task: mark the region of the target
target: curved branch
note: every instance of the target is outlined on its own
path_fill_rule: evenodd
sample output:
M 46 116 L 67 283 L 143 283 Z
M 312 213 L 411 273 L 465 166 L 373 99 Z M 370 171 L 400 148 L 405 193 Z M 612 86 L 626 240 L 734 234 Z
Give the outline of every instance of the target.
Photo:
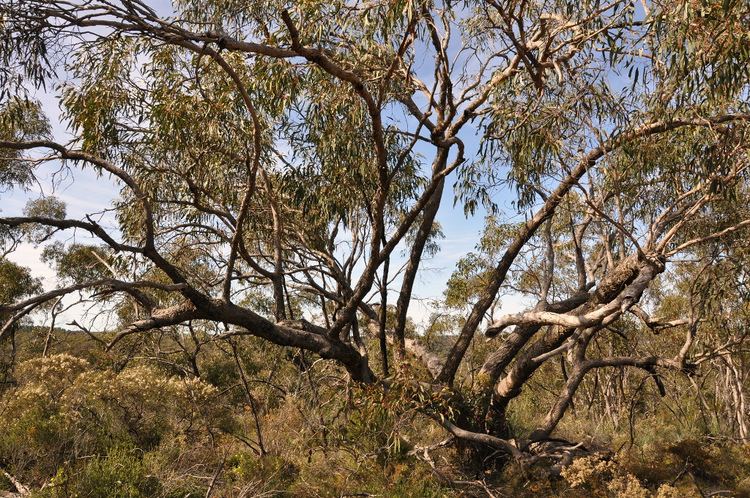
M 656 366 L 674 367 L 671 363 L 654 356 L 642 358 L 624 357 L 613 357 L 589 360 L 579 364 L 575 367 L 555 404 L 550 410 L 542 423 L 530 436 L 530 441 L 538 441 L 548 438 L 563 416 L 571 402 L 580 384 L 587 373 L 593 369 L 609 367 L 628 366 L 639 368 L 648 372 L 654 380 L 661 395 L 665 395 L 664 385 L 658 377 L 655 371 Z
M 80 220 L 66 219 L 60 219 L 37 216 L 32 216 L 28 217 L 18 217 L 0 218 L 0 225 L 12 227 L 17 227 L 26 224 L 38 224 L 63 230 L 74 228 L 79 228 L 87 231 L 100 239 L 115 251 L 125 251 L 134 253 L 143 254 L 143 249 L 138 247 L 132 246 L 115 241 L 102 227 L 93 221 L 85 222 Z
M 647 264 L 641 270 L 635 280 L 622 291 L 615 299 L 593 311 L 580 315 L 574 315 L 544 311 L 531 311 L 515 314 L 507 315 L 491 324 L 490 329 L 496 334 L 509 325 L 556 325 L 568 328 L 585 328 L 597 326 L 610 316 L 621 313 L 637 302 L 643 292 L 656 275 L 663 269 L 663 265 Z
M 456 437 L 460 439 L 492 447 L 502 451 L 510 455 L 516 460 L 520 460 L 524 457 L 519 449 L 510 441 L 487 434 L 470 431 L 460 428 L 446 419 L 434 416 L 431 416 L 434 420 Z
M 47 140 L 37 140 L 35 141 L 0 141 L 0 149 L 5 148 L 13 150 L 28 150 L 42 148 L 50 149 L 58 153 L 61 159 L 88 162 L 112 174 L 117 177 L 122 181 L 131 189 L 142 206 L 146 220 L 146 226 L 145 243 L 147 248 L 153 248 L 154 240 L 154 223 L 152 210 L 147 197 L 136 182 L 126 171 L 107 160 L 98 157 L 86 152 L 75 150 L 71 150 L 64 146 L 56 142 Z
M 200 314 L 191 302 L 187 301 L 174 306 L 154 311 L 149 318 L 136 321 L 132 323 L 116 334 L 114 338 L 107 344 L 106 349 L 110 350 L 121 340 L 125 337 L 132 334 L 169 326 L 177 325 L 185 322 L 189 320 L 200 318 Z
M 128 292 L 134 289 L 146 288 L 150 288 L 167 291 L 179 291 L 185 287 L 181 284 L 165 284 L 147 281 L 141 281 L 129 282 L 113 279 L 100 279 L 94 281 L 76 284 L 56 289 L 33 297 L 21 302 L 13 304 L 0 304 L 0 313 L 16 311 L 32 305 L 39 304 L 77 291 L 99 287 L 107 287 L 113 290 Z
M 489 277 L 489 283 L 474 306 L 449 354 L 439 380 L 445 383 L 451 383 L 478 327 L 484 318 L 514 261 L 525 245 L 545 220 L 554 214 L 558 206 L 566 196 L 572 187 L 578 183 L 585 173 L 607 154 L 634 140 L 678 129 L 687 126 L 707 127 L 739 120 L 750 121 L 750 113 L 732 113 L 709 118 L 697 119 L 680 119 L 653 122 L 619 134 L 585 154 L 569 174 L 562 180 L 540 208 L 521 228 Z

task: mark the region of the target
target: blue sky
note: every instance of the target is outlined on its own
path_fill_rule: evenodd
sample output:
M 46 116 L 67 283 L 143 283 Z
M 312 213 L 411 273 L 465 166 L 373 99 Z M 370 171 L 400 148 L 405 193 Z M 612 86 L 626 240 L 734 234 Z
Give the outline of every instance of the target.
M 485 213 L 480 207 L 473 216 L 467 217 L 460 203 L 454 206 L 453 175 L 448 178 L 440 211 L 437 218 L 446 237 L 440 242 L 441 250 L 437 255 L 423 263 L 415 285 L 415 299 L 410 308 L 410 316 L 418 322 L 423 322 L 430 312 L 428 300 L 441 298 L 446 282 L 459 259 L 474 249 L 482 231 Z M 11 191 L 0 194 L 2 200 L 1 209 L 4 216 L 19 214 L 28 199 L 38 197 L 42 191 L 47 195 L 53 194 L 67 203 L 68 217 L 80 218 L 88 213 L 100 211 L 110 208 L 120 189 L 107 177 L 96 177 L 92 171 L 72 170 L 72 176 L 53 183 L 53 167 L 39 171 L 40 185 L 34 185 L 30 192 Z M 53 288 L 56 284 L 53 271 L 42 262 L 39 257 L 41 250 L 25 243 L 10 259 L 32 269 L 33 273 L 43 279 L 46 288 Z M 53 126 L 53 135 L 57 141 L 66 142 L 73 138 L 59 118 L 60 112 L 54 93 L 37 92 L 36 98 L 40 100 Z M 495 200 L 500 208 L 502 219 L 506 221 L 521 221 L 524 214 L 517 214 L 510 204 L 512 197 L 511 192 L 501 190 L 496 193 Z M 461 135 L 467 147 L 467 157 L 472 160 L 479 145 L 475 129 L 467 125 Z M 520 310 L 523 304 L 520 296 L 510 295 L 503 299 L 501 312 L 515 312 Z M 57 239 L 69 241 L 93 242 L 85 233 L 64 232 Z M 79 318 L 80 312 L 75 309 L 63 314 L 60 324 Z M 161 0 L 152 4 L 158 11 L 169 12 L 169 3 Z M 116 228 L 111 213 L 102 218 L 104 226 Z M 390 301 L 394 302 L 400 283 L 398 278 L 390 287 L 392 291 Z M 414 68 L 419 72 L 431 73 L 431 67 L 426 63 L 424 69 Z M 429 164 L 432 151 L 425 148 L 425 155 Z M 395 252 L 395 258 L 402 258 L 403 247 Z M 397 261 L 392 263 L 391 268 L 397 268 L 401 265 Z
M 480 208 L 475 215 L 467 218 L 461 204 L 453 205 L 454 194 L 452 187 L 455 175 L 451 175 L 448 180 L 438 218 L 446 238 L 440 241 L 441 251 L 423 263 L 415 285 L 415 299 L 410 308 L 410 316 L 416 321 L 422 323 L 429 316 L 431 309 L 429 301 L 440 298 L 446 283 L 459 259 L 474 249 L 482 231 L 484 214 Z M 87 214 L 109 209 L 118 195 L 119 187 L 107 176 L 98 177 L 90 170 L 71 169 L 70 175 L 61 176 L 55 172 L 57 167 L 48 165 L 39 170 L 39 183 L 32 185 L 29 191 L 14 190 L 2 193 L 2 215 L 11 216 L 20 214 L 27 201 L 42 195 L 54 195 L 66 203 L 68 218 L 82 218 Z M 46 289 L 50 289 L 58 285 L 53 270 L 40 260 L 41 248 L 25 243 L 9 258 L 17 263 L 30 268 L 34 275 L 41 278 Z M 52 124 L 54 138 L 63 143 L 73 139 L 64 123 L 60 122 L 58 103 L 54 95 L 38 91 L 34 96 L 42 102 L 44 109 Z M 97 243 L 84 232 L 74 232 L 67 231 L 59 234 L 55 239 L 70 242 Z M 57 323 L 63 324 L 81 318 L 81 309 L 73 308 L 62 315 Z M 520 297 L 511 295 L 504 304 L 503 311 L 514 312 L 520 309 Z M 116 228 L 112 214 L 106 214 L 101 222 L 105 227 Z M 477 147 L 476 137 L 464 137 L 470 150 Z M 400 284 L 398 278 L 390 287 L 394 297 L 390 298 L 393 303 Z M 504 203 L 501 195 L 500 204 L 508 214 L 512 213 L 509 204 L 510 196 Z M 394 256 L 401 261 L 403 249 L 399 249 Z M 400 266 L 400 262 L 394 262 L 391 267 L 396 268 Z

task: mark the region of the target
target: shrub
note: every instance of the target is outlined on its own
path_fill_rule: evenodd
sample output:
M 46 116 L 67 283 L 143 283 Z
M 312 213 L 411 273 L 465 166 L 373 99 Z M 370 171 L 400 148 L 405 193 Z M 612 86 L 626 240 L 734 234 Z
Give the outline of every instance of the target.
M 80 466 L 65 467 L 59 472 L 45 489 L 39 492 L 34 496 L 41 498 L 130 498 L 152 497 L 160 495 L 160 485 L 157 479 L 148 473 L 147 469 L 137 451 L 129 448 L 115 447 L 105 457 L 95 457 Z
M 67 355 L 56 355 L 51 357 L 29 360 L 18 367 L 19 386 L 4 395 L 2 401 L 6 425 L 0 433 L 0 454 L 8 467 L 28 483 L 43 483 L 69 462 L 85 457 L 106 455 L 112 447 L 136 447 L 146 451 L 157 447 L 165 438 L 182 440 L 185 446 L 203 444 L 213 428 L 226 426 L 231 422 L 228 412 L 222 404 L 215 401 L 217 389 L 197 379 L 167 377 L 157 369 L 140 365 L 130 367 L 118 373 L 93 369 L 86 361 Z

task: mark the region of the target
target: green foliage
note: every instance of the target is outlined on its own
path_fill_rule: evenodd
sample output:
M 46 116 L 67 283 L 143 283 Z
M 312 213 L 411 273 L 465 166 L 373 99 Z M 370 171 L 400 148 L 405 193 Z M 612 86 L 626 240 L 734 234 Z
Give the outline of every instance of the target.
M 29 269 L 16 264 L 4 258 L 0 258 L 0 303 L 11 303 L 21 298 L 32 295 L 41 291 L 41 282 L 36 278 L 32 276 Z
M 108 253 L 106 247 L 85 245 L 76 243 L 66 246 L 61 242 L 55 242 L 45 246 L 42 252 L 42 260 L 54 268 L 58 276 L 63 282 L 76 284 L 93 281 L 104 278 L 112 278 L 111 270 L 106 266 L 113 264 L 113 259 Z
M 299 471 L 294 464 L 279 456 L 271 455 L 259 457 L 246 453 L 239 453 L 229 458 L 226 464 L 230 470 L 232 478 L 242 483 L 260 484 L 267 489 L 277 492 L 288 489 L 295 481 L 299 475 Z
M 66 204 L 52 195 L 28 201 L 23 212 L 24 216 L 33 218 L 38 217 L 59 220 L 64 219 L 66 214 Z M 51 227 L 44 227 L 43 225 L 31 224 L 24 227 L 27 236 L 33 244 L 38 244 L 47 240 L 54 231 Z
M 17 97 L 13 97 L 5 99 L 0 98 L 0 141 L 28 141 L 45 139 L 49 138 L 50 132 L 49 123 L 43 114 L 39 103 Z M 19 151 L 0 149 L 0 189 L 4 190 L 16 187 L 26 188 L 34 178 L 31 164 L 24 160 L 27 156 Z M 0 71 L 0 80 L 2 77 L 2 71 Z
M 116 373 L 92 352 L 90 362 L 65 353 L 24 361 L 16 368 L 17 386 L 0 395 L 0 406 L 9 422 L 0 434 L 2 465 L 17 478 L 37 489 L 46 484 L 37 496 L 164 496 L 204 495 L 209 478 L 221 468 L 215 490 L 218 495 L 243 492 L 298 496 L 338 496 L 343 493 L 371 493 L 392 496 L 452 496 L 460 493 L 435 475 L 426 463 L 415 458 L 416 447 L 444 440 L 446 434 L 423 413 L 443 414 L 458 424 L 474 409 L 470 397 L 460 402 L 454 392 L 435 390 L 415 381 L 417 372 L 399 371 L 386 391 L 373 387 L 351 386 L 348 396 L 339 396 L 340 371 L 318 364 L 303 372 L 281 349 L 253 339 L 236 341 L 245 374 L 263 382 L 250 383 L 267 455 L 257 454 L 257 436 L 253 408 L 248 405 L 234 361 L 216 343 L 201 346 L 199 363 L 203 380 L 175 377 L 167 369 L 133 363 Z M 624 448 L 611 463 L 583 461 L 566 470 L 563 481 L 548 478 L 545 463 L 519 473 L 512 464 L 486 476 L 489 488 L 522 496 L 604 496 L 618 488 L 621 496 L 698 496 L 696 485 L 704 489 L 732 489 L 741 497 L 750 460 L 744 448 L 729 442 L 720 444 L 704 439 L 699 406 L 684 403 L 674 412 L 637 396 L 657 398 L 656 388 L 648 387 L 625 395 L 636 399 L 632 406 L 635 440 L 630 443 L 627 408 L 619 427 L 578 401 L 576 416 L 564 421 L 559 435 L 585 441 L 586 447 Z M 527 434 L 544 414 L 538 407 L 549 402 L 558 388 L 553 364 L 543 368 L 512 407 L 511 420 L 516 435 Z M 472 480 L 460 471 L 474 472 L 450 446 L 430 453 L 441 474 L 460 480 Z M 176 348 L 175 341 L 164 335 L 161 350 Z M 22 355 L 32 354 L 29 343 L 23 341 Z M 681 392 L 666 378 L 668 392 Z M 74 347 L 93 348 L 92 342 Z M 73 348 L 71 341 L 58 347 Z M 590 396 L 586 386 L 580 396 Z M 147 342 L 134 347 L 150 348 Z
M 140 452 L 131 448 L 115 447 L 109 450 L 106 456 L 102 457 L 96 456 L 76 468 L 71 468 L 59 473 L 51 480 L 48 488 L 33 494 L 34 497 L 43 498 L 81 497 L 102 498 L 143 498 L 157 496 L 164 496 L 160 491 L 159 483 L 156 477 L 149 474 L 148 470 L 140 456 Z
M 712 449 L 692 443 L 709 437 L 747 437 L 745 401 L 748 355 L 740 347 L 748 335 L 747 243 L 733 228 L 747 218 L 747 128 L 725 114 L 749 110 L 750 8 L 743 0 L 475 2 L 380 1 L 175 0 L 166 19 L 144 2 L 82 2 L 79 9 L 39 0 L 0 4 L 0 140 L 13 142 L 0 151 L 0 189 L 26 188 L 41 164 L 59 160 L 112 178 L 123 189 L 113 207 L 118 225 L 105 237 L 90 214 L 80 218 L 107 247 L 51 240 L 67 213 L 54 196 L 33 200 L 25 208 L 26 222 L 3 218 L 2 245 L 17 249 L 21 234 L 37 245 L 63 285 L 77 285 L 125 326 L 140 321 L 121 342 L 106 346 L 115 332 L 83 336 L 53 328 L 22 335 L 13 321 L 4 326 L 0 359 L 8 372 L 0 398 L 0 412 L 8 424 L 0 434 L 0 464 L 46 496 L 126 496 L 208 494 L 231 496 L 274 494 L 321 496 L 364 493 L 438 497 L 498 476 L 531 492 L 672 496 L 688 486 L 656 486 L 679 478 L 681 461 L 701 461 L 693 478 L 741 490 L 746 465 L 734 446 Z M 434 460 L 421 446 L 446 437 L 439 424 L 451 420 L 484 432 L 490 396 L 483 362 L 499 345 L 473 340 L 473 335 L 499 308 L 497 287 L 539 299 L 539 309 L 596 287 L 638 255 L 638 262 L 669 260 L 675 267 L 643 301 L 661 319 L 690 317 L 693 322 L 663 329 L 624 314 L 631 303 L 611 309 L 591 337 L 561 338 L 532 378 L 510 388 L 516 401 L 498 416 L 521 447 L 569 382 L 569 367 L 582 368 L 582 358 L 661 358 L 655 369 L 597 368 L 584 378 L 556 435 L 607 447 L 654 453 L 668 464 L 668 473 L 657 476 L 605 458 L 578 459 L 556 480 L 499 474 L 496 453 L 468 460 L 461 444 L 437 445 Z M 390 283 L 399 278 L 394 251 L 425 245 L 410 266 L 438 252 L 441 224 L 417 231 L 450 180 L 466 213 L 490 212 L 477 248 L 460 259 L 444 293 L 447 314 L 434 316 L 424 332 L 410 321 L 403 332 L 443 358 L 465 325 L 451 359 L 463 354 L 457 378 L 447 388 L 407 361 L 371 387 L 351 384 L 359 365 L 378 359 L 368 311 L 378 310 L 375 279 L 386 260 L 393 264 Z M 24 98 L 28 90 L 51 83 L 55 70 L 67 76 L 56 94 L 73 139 L 67 146 L 20 142 L 48 140 L 51 130 L 39 103 Z M 1 258 L 0 306 L 43 291 L 29 271 Z M 193 305 L 196 318 L 144 331 L 143 318 L 170 320 L 170 305 Z M 728 229 L 727 233 L 687 252 L 698 261 L 679 262 L 670 251 L 693 238 Z M 524 355 L 562 330 L 546 325 L 519 352 Z M 343 318 L 352 326 L 326 335 L 318 327 Z M 380 303 L 388 329 L 394 328 L 394 300 Z M 664 248 L 647 238 L 680 228 Z M 89 285 L 108 277 L 142 282 Z M 503 367 L 532 366 L 544 353 Z M 591 299 L 572 314 L 605 305 Z M 498 279 L 498 261 L 508 262 L 509 274 Z M 674 356 L 688 337 L 690 356 Z M 542 200 L 548 209 L 525 217 Z M 311 324 L 281 320 L 314 316 Z M 508 204 L 519 216 L 499 217 Z M 470 320 L 458 315 L 477 303 Z M 364 339 L 353 337 L 357 322 Z M 673 445 L 659 450 L 659 438 Z
M 509 241 L 516 229 L 515 225 L 501 223 L 497 217 L 490 216 L 485 219 L 484 230 L 475 251 L 467 254 L 458 261 L 455 269 L 448 280 L 446 290 L 444 291 L 445 303 L 448 307 L 460 309 L 477 299 L 478 295 L 485 287 L 490 277 L 490 273 L 497 263 Z
M 656 27 L 661 41 L 658 56 L 665 63 L 655 75 L 660 78 L 661 101 L 678 108 L 687 104 L 721 102 L 738 95 L 750 77 L 747 64 L 750 59 L 748 44 L 750 37 L 747 28 L 750 17 L 750 8 L 745 1 L 684 0 L 667 4 L 655 15 Z
M 428 466 L 410 455 L 411 440 L 437 440 L 442 434 L 422 418 L 415 417 L 412 388 L 395 389 L 385 398 L 381 390 L 353 387 L 350 399 L 339 397 L 336 381 L 342 372 L 332 369 L 303 371 L 279 348 L 254 339 L 238 340 L 236 346 L 256 407 L 249 406 L 234 360 L 223 349 L 224 345 L 209 344 L 200 348 L 201 379 L 171 376 L 170 370 L 136 362 L 115 373 L 109 365 L 112 360 L 90 351 L 92 343 L 79 344 L 64 335 L 75 333 L 59 331 L 61 349 L 81 348 L 91 361 L 67 354 L 57 354 L 44 358 L 34 357 L 33 344 L 22 334 L 21 355 L 33 357 L 19 364 L 16 370 L 17 385 L 0 395 L 0 408 L 10 421 L 0 434 L 1 465 L 37 491 L 39 497 L 78 496 L 204 496 L 209 481 L 194 476 L 211 476 L 221 468 L 214 492 L 221 496 L 233 493 L 269 493 L 293 496 L 336 496 L 348 492 L 378 493 L 390 488 L 389 496 L 445 496 L 446 488 L 433 478 Z M 267 454 L 257 454 L 256 412 Z M 161 348 L 176 348 L 175 339 L 164 336 Z M 122 346 L 123 350 L 148 347 L 148 343 Z M 425 390 L 422 404 L 436 403 Z M 267 382 L 253 382 L 257 379 L 272 379 Z
M 205 431 L 225 423 L 222 407 L 208 402 L 215 394 L 216 389 L 197 380 L 169 378 L 152 368 L 135 366 L 118 373 L 92 369 L 86 361 L 64 354 L 30 360 L 19 365 L 17 371 L 18 387 L 9 391 L 3 398 L 4 410 L 12 419 L 0 439 L 0 451 L 11 465 L 25 466 L 30 461 L 41 460 L 46 466 L 35 467 L 37 471 L 48 472 L 70 458 L 104 452 L 113 444 L 134 445 L 145 450 L 156 448 L 166 438 L 180 437 L 193 442 L 207 435 Z M 161 408 L 169 406 L 169 413 Z

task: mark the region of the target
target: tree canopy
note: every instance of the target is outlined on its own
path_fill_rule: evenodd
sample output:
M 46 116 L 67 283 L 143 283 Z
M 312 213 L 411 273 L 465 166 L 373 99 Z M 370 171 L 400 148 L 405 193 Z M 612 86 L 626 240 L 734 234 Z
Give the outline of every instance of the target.
M 601 371 L 634 369 L 664 392 L 664 375 L 692 376 L 703 365 L 740 353 L 746 341 L 750 115 L 750 4 L 741 0 L 635 1 L 631 0 L 301 1 L 175 0 L 171 6 L 136 0 L 26 1 L 0 4 L 0 184 L 5 189 L 31 189 L 43 167 L 89 170 L 120 189 L 115 203 L 116 227 L 101 223 L 94 213 L 69 218 L 64 203 L 51 196 L 31 199 L 23 213 L 1 213 L 0 234 L 6 250 L 0 262 L 0 340 L 9 341 L 14 325 L 64 296 L 81 293 L 116 317 L 117 328 L 101 338 L 85 323 L 74 323 L 113 352 L 127 339 L 171 329 L 186 336 L 199 327 L 214 341 L 250 336 L 312 354 L 344 369 L 352 381 L 401 392 L 463 445 L 529 462 L 555 452 L 545 445 L 577 397 Z M 436 221 L 441 210 L 450 210 L 450 196 L 472 222 L 485 224 L 475 251 L 460 259 L 431 324 L 418 332 L 408 318 L 416 279 L 447 229 Z M 524 435 L 514 429 L 509 410 L 537 373 L 552 369 L 557 380 L 542 419 Z M 24 241 L 42 246 L 60 285 L 42 290 L 26 271 L 5 260 Z M 58 102 L 71 140 L 59 141 L 35 96 L 44 91 Z M 521 313 L 502 314 L 498 303 L 506 293 L 521 294 L 532 306 Z M 737 435 L 747 438 L 747 413 L 738 404 Z M 97 241 L 91 245 L 60 234 L 85 233 Z

